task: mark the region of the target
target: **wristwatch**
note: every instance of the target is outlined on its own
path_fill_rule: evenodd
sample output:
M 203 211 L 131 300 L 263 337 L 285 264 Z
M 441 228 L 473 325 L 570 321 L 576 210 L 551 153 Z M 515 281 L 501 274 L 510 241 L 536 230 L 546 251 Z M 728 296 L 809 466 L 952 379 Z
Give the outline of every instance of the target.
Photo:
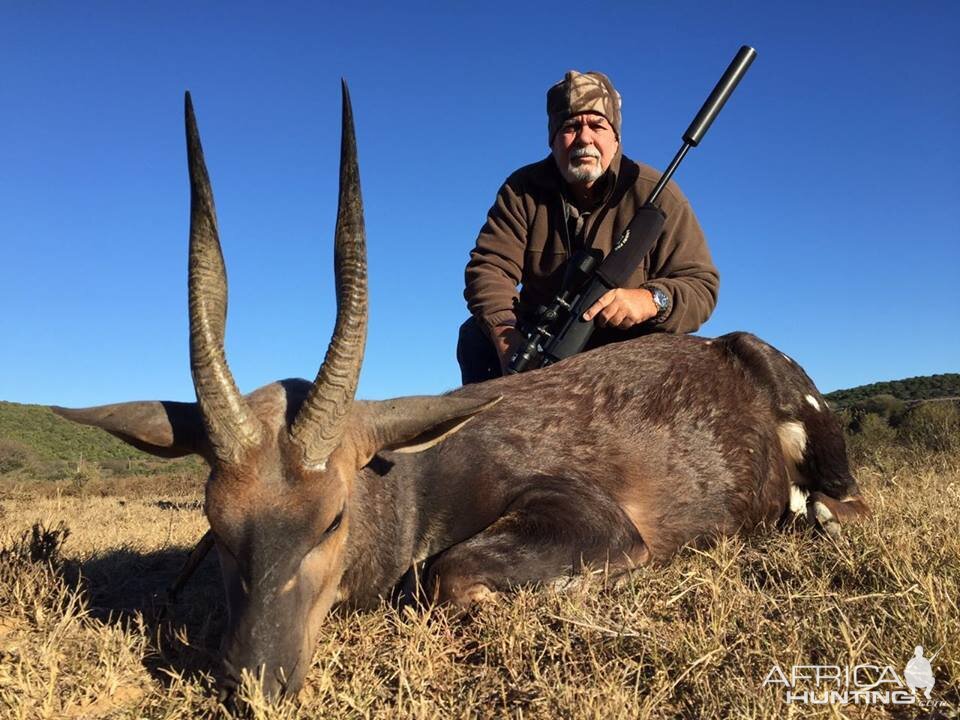
M 651 293 L 658 312 L 651 320 L 655 322 L 659 322 L 665 319 L 669 313 L 670 305 L 670 300 L 666 293 L 658 287 L 654 286 L 648 286 L 647 288 Z

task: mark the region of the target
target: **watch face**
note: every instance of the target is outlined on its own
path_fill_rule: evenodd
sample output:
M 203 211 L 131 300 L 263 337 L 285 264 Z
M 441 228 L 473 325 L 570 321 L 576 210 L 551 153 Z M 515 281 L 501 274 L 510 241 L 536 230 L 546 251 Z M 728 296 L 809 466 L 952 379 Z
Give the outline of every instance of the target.
M 663 291 L 658 288 L 654 288 L 652 291 L 654 301 L 660 311 L 664 310 L 668 304 L 668 299 Z

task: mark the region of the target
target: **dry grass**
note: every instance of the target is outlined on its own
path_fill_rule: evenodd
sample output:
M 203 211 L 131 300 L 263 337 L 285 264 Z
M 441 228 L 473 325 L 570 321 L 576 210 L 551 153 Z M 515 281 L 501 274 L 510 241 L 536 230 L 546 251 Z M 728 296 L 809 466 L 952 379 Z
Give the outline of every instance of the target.
M 266 718 L 327 717 L 576 718 L 711 717 L 873 717 L 894 713 L 874 706 L 787 706 L 782 691 L 760 685 L 773 664 L 891 665 L 901 671 L 917 644 L 936 651 L 934 709 L 908 706 L 899 717 L 957 717 L 960 704 L 960 537 L 956 515 L 960 502 L 960 457 L 940 456 L 909 460 L 885 456 L 859 472 L 875 514 L 865 525 L 849 528 L 837 543 L 805 532 L 777 532 L 727 540 L 707 552 L 686 551 L 667 567 L 641 570 L 624 588 L 608 587 L 600 575 L 565 590 L 524 591 L 464 617 L 439 609 L 416 613 L 390 610 L 333 617 L 322 634 L 300 703 L 269 709 L 253 696 L 254 716 Z M 159 596 L 205 528 L 198 486 L 164 485 L 165 497 L 154 495 L 149 479 L 68 496 L 50 492 L 47 484 L 0 488 L 0 715 L 4 718 L 193 718 L 218 712 L 209 677 L 224 616 L 217 569 L 209 558 L 175 607 L 164 616 Z M 47 530 L 30 538 L 35 522 Z

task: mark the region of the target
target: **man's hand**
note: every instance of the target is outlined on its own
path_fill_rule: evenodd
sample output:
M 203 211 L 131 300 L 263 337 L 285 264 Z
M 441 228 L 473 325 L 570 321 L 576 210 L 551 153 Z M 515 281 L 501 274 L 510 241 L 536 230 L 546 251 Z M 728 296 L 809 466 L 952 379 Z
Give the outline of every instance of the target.
M 515 326 L 509 325 L 503 325 L 491 328 L 491 337 L 499 357 L 501 367 L 501 371 L 505 374 L 512 357 L 521 344 L 522 336 Z
M 584 321 L 589 321 L 595 317 L 598 325 L 602 327 L 609 327 L 625 330 L 656 316 L 659 310 L 653 299 L 652 292 L 644 288 L 629 289 L 617 288 L 608 291 L 595 302 L 582 316 Z

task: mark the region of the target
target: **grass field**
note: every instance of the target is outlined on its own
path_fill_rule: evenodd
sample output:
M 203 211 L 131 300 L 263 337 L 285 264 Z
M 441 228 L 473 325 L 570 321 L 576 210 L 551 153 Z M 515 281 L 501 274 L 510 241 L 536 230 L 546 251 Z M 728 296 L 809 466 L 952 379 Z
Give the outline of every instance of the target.
M 465 616 L 437 608 L 419 612 L 390 610 L 332 616 L 321 635 L 300 703 L 268 708 L 252 693 L 253 715 L 264 718 L 433 718 L 589 718 L 960 717 L 960 455 L 873 450 L 858 472 L 874 514 L 865 524 L 848 527 L 837 541 L 799 530 L 766 532 L 727 540 L 707 551 L 686 550 L 666 567 L 644 568 L 622 587 L 611 587 L 600 575 L 563 589 L 525 590 Z M 163 591 L 206 526 L 201 508 L 202 474 L 171 465 L 176 472 L 96 477 L 84 482 L 36 480 L 27 467 L 0 477 L 0 718 L 192 718 L 219 712 L 211 677 L 225 613 L 216 565 L 209 557 L 175 606 L 164 608 Z M 888 664 L 901 676 L 917 644 L 936 656 L 932 664 L 936 682 L 929 705 L 786 704 L 784 686 L 763 682 L 776 665 L 788 676 L 793 665 L 874 666 L 872 679 Z M 811 680 L 799 680 L 794 690 L 816 690 Z

